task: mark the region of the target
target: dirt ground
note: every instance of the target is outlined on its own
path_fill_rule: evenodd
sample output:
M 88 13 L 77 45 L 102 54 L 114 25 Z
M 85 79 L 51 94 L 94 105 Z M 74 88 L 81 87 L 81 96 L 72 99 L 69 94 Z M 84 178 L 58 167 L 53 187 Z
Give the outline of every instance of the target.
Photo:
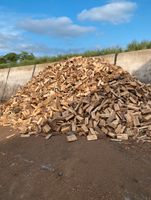
M 108 139 L 101 139 L 97 141 L 89 142 L 84 138 L 80 138 L 77 142 L 67 144 L 65 136 L 57 136 L 53 137 L 48 141 L 41 137 L 22 138 L 17 135 L 6 140 L 6 136 L 16 133 L 7 128 L 0 127 L 0 200 L 151 200 L 151 144 L 137 144 L 133 142 L 122 143 L 112 142 Z

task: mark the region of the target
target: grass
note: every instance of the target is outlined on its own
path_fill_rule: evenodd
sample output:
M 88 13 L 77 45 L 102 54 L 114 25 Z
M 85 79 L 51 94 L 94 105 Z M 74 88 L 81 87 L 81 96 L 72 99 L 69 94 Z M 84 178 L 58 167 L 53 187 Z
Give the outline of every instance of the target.
M 85 57 L 98 56 L 110 54 L 117 53 L 133 51 L 141 50 L 146 49 L 151 49 L 151 41 L 144 40 L 146 41 L 136 42 L 138 41 L 133 41 L 127 45 L 127 46 L 125 49 L 120 47 L 116 47 L 106 48 L 98 50 L 87 51 L 83 53 L 75 54 L 71 54 L 59 55 L 51 57 L 47 56 L 43 57 L 38 57 L 32 60 L 25 60 L 21 62 L 17 63 L 13 62 L 15 63 L 0 64 L 0 68 L 7 68 L 23 66 L 30 65 L 46 63 L 49 63 L 58 61 L 62 61 L 74 56 L 81 56 Z
M 127 50 L 128 51 L 135 51 L 145 49 L 151 49 L 151 41 L 144 41 L 140 42 L 135 41 L 131 42 L 129 45 L 128 43 Z

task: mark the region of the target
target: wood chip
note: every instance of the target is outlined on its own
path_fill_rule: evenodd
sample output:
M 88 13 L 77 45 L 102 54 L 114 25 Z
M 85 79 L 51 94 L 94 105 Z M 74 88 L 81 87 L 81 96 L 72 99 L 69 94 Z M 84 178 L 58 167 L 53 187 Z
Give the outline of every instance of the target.
M 21 134 L 22 139 L 23 138 L 27 138 L 30 137 L 30 134 Z
M 50 134 L 49 134 L 44 138 L 47 140 L 51 138 L 52 137 L 52 133 Z
M 7 135 L 6 139 L 9 139 L 15 136 L 15 134 L 12 134 L 8 136 Z

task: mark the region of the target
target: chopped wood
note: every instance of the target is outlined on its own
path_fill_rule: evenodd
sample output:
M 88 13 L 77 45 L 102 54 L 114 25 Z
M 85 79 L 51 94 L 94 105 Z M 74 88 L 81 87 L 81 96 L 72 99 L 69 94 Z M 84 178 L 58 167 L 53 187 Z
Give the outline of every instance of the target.
M 86 112 L 90 113 L 94 108 L 94 105 L 89 106 L 86 110 Z
M 133 115 L 133 122 L 135 127 L 136 127 L 140 125 L 139 118 L 138 116 Z
M 118 134 L 117 137 L 117 139 L 124 140 L 128 140 L 128 135 L 126 134 Z
M 45 121 L 44 118 L 41 117 L 37 122 L 38 125 L 42 125 L 44 122 Z
M 15 136 L 15 134 L 10 134 L 12 135 L 6 136 L 6 139 L 9 139 Z
M 112 126 L 115 126 L 115 129 L 119 123 L 119 120 L 117 119 L 113 121 L 112 122 Z
M 111 139 L 111 141 L 119 142 L 123 142 L 122 141 L 121 139 Z
M 128 112 L 125 116 L 125 117 L 127 121 L 127 123 L 132 123 L 132 114 L 131 114 Z
M 120 134 L 122 130 L 123 127 L 120 123 L 115 130 L 116 134 Z
M 101 126 L 105 126 L 106 124 L 105 120 L 104 119 L 100 119 L 99 124 L 100 128 Z
M 42 72 L 35 77 L 24 86 L 18 90 L 17 94 L 5 103 L 0 106 L 0 124 L 4 126 L 11 125 L 14 129 L 18 129 L 22 137 L 29 137 L 32 133 L 45 135 L 46 139 L 50 137 L 52 132 L 57 132 L 67 134 L 67 139 L 73 141 L 77 139 L 75 135 L 87 135 L 87 140 L 94 140 L 102 134 L 106 135 L 117 141 L 122 140 L 126 140 L 130 137 L 134 139 L 138 139 L 143 141 L 147 141 L 151 140 L 151 85 L 144 84 L 137 80 L 127 72 L 120 67 L 110 64 L 101 58 L 90 58 L 74 57 L 62 62 L 53 64 L 49 66 Z M 69 131 L 76 134 L 72 134 L 68 135 Z
M 51 129 L 51 128 L 47 123 L 42 129 L 44 133 L 48 133 Z
M 73 118 L 74 116 L 74 114 L 72 114 L 70 115 L 65 118 L 66 120 L 67 121 Z
M 22 139 L 23 138 L 27 138 L 30 137 L 30 134 L 21 134 Z
M 51 138 L 52 137 L 52 133 L 48 134 L 45 138 L 47 140 Z
M 61 131 L 62 133 L 66 133 L 70 131 L 70 126 L 63 126 L 61 129 Z
M 90 128 L 90 133 L 93 135 L 97 134 L 96 133 L 96 131 L 92 128 Z
M 79 115 L 76 115 L 76 119 L 80 121 L 82 121 L 84 118 Z
M 114 104 L 114 110 L 116 111 L 120 111 L 120 106 L 118 104 Z
M 85 125 L 88 125 L 89 121 L 89 117 L 86 117 L 85 120 Z
M 67 135 L 67 141 L 69 142 L 73 142 L 77 140 L 77 138 L 75 134 L 69 134 L 71 135 Z
M 111 113 L 109 118 L 107 119 L 107 123 L 111 123 L 115 118 L 116 120 L 116 115 L 114 111 L 111 112 L 113 113 Z
M 111 137 L 111 138 L 115 138 L 116 134 L 111 132 L 107 132 L 109 133 L 107 135 Z
M 76 130 L 77 128 L 75 123 L 73 121 L 72 123 L 72 131 L 75 132 L 76 132 Z
M 88 136 L 87 134 L 87 140 L 90 141 L 97 140 L 98 139 L 96 134 L 92 134 L 94 135 L 89 134 Z
M 135 104 L 137 103 L 137 101 L 131 97 L 129 97 L 130 101 Z
M 144 118 L 146 121 L 151 120 L 151 113 L 150 115 L 144 116 Z
M 83 131 L 87 133 L 89 131 L 86 125 L 84 124 L 80 127 L 84 130 Z
M 141 108 L 134 105 L 136 104 L 130 104 L 126 107 L 128 107 L 128 109 L 136 110 L 136 111 L 140 109 Z
M 106 128 L 102 127 L 101 130 L 105 135 L 106 133 L 107 135 L 108 131 Z
M 147 109 L 141 109 L 142 114 L 149 114 L 150 113 L 151 115 L 151 109 L 145 108 Z
M 99 122 L 94 120 L 93 123 L 93 127 L 96 128 Z
M 94 111 L 90 113 L 92 114 L 91 115 L 92 119 L 96 119 L 96 116 Z

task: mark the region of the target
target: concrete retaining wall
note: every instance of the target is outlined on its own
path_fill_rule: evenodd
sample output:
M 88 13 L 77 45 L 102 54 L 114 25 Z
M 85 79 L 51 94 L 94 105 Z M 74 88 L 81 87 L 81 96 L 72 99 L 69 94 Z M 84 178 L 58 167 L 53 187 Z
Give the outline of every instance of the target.
M 53 63 L 43 63 L 45 64 L 40 64 L 36 65 L 35 72 L 34 71 L 34 76 L 37 76 L 38 75 L 40 71 L 42 71 L 48 66 L 52 64 Z
M 149 50 L 144 50 L 129 52 L 125 53 L 121 53 L 117 55 L 117 59 L 116 64 L 117 65 L 122 67 L 131 74 L 135 76 L 141 81 L 147 83 L 151 83 L 151 49 Z
M 9 75 L 10 69 L 8 68 L 4 68 L 6 69 L 1 69 L 0 72 L 0 100 L 2 100 L 5 93 L 6 83 L 7 85 L 7 80 Z
M 104 56 L 102 56 L 112 64 L 114 64 L 118 65 L 122 67 L 127 71 L 143 82 L 147 83 L 151 83 L 151 50 L 140 50 L 142 51 L 137 51 L 131 52 L 121 53 L 117 55 L 113 54 Z M 37 74 L 48 66 L 52 64 L 53 63 L 47 63 L 45 64 L 34 65 L 28 66 L 18 67 L 12 68 L 0 69 L 0 101 L 5 100 L 9 98 L 16 93 L 19 87 L 22 86 L 28 82 L 33 76 L 37 75 Z
M 111 54 L 109 55 L 99 56 L 102 57 L 108 61 L 109 63 L 114 64 L 115 64 L 115 54 Z
M 5 92 L 4 90 L 3 95 L 1 99 L 1 100 L 5 100 L 9 98 L 16 93 L 19 87 L 24 85 L 25 84 L 30 80 L 31 80 L 34 66 L 32 65 L 33 66 L 18 67 L 10 68 L 10 71 L 8 76 L 7 81 L 6 83 L 3 82 L 5 86 Z

